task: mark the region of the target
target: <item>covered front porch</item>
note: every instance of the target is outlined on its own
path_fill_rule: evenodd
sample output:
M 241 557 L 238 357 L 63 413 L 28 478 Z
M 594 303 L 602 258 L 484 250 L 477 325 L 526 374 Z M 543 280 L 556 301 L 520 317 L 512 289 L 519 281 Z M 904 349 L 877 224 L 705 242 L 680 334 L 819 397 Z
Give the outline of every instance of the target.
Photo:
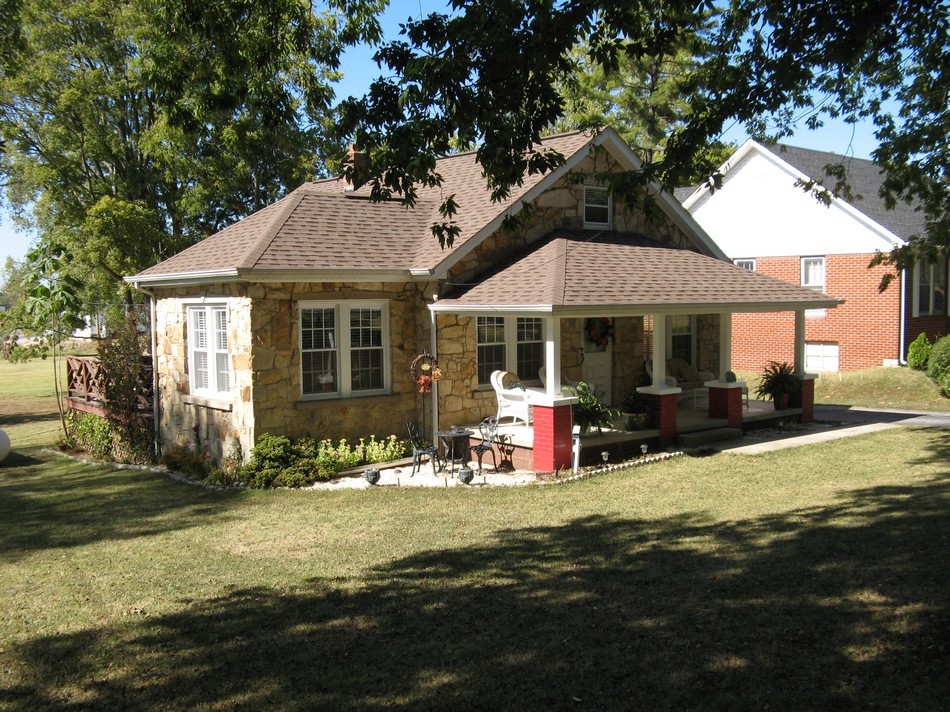
M 581 439 L 582 451 L 638 450 L 644 443 L 651 449 L 671 446 L 683 432 L 726 427 L 740 430 L 774 406 L 746 399 L 747 386 L 732 374 L 731 350 L 733 313 L 795 311 L 795 372 L 803 382 L 802 403 L 797 416 L 806 421 L 813 416 L 813 381 L 804 371 L 805 312 L 809 309 L 832 308 L 839 302 L 818 292 L 738 268 L 727 262 L 684 249 L 665 247 L 637 234 L 600 233 L 596 235 L 557 233 L 480 282 L 432 302 L 429 308 L 435 317 L 443 314 L 501 321 L 541 323 L 543 336 L 543 383 L 531 384 L 533 373 L 518 374 L 526 383 L 533 417 L 527 425 L 503 427 L 515 466 L 544 472 L 571 467 L 575 429 L 572 406 L 578 401 L 564 385 L 577 378 L 577 361 L 592 358 L 585 350 L 579 356 L 572 335 L 578 323 L 634 324 L 634 337 L 618 341 L 611 361 L 618 366 L 603 387 L 615 406 L 625 392 L 636 389 L 651 402 L 652 422 L 650 430 L 627 431 L 614 427 Z M 681 318 L 703 319 L 705 350 L 695 350 L 692 372 L 705 371 L 688 394 L 666 367 L 678 353 L 673 325 Z M 432 423 L 440 424 L 440 398 L 434 397 Z M 651 324 L 649 352 L 644 338 L 646 319 Z M 433 341 L 437 350 L 441 345 L 437 330 Z
M 574 440 L 579 438 L 581 465 L 600 464 L 606 451 L 609 462 L 615 462 L 662 450 L 659 428 L 651 427 L 635 430 L 624 430 L 622 418 L 617 417 L 612 427 L 581 435 L 575 425 L 572 432 L 572 451 L 574 446 Z M 519 470 L 534 470 L 534 454 L 535 432 L 533 425 L 505 422 L 499 426 L 495 451 L 499 465 Z M 711 417 L 704 403 L 699 409 L 694 408 L 691 399 L 680 400 L 677 410 L 677 438 L 697 434 L 733 431 L 727 418 Z M 799 407 L 778 410 L 768 401 L 750 400 L 744 409 L 741 431 L 802 419 L 803 408 Z M 478 423 L 462 426 L 475 434 L 470 438 L 473 445 L 481 441 L 478 431 Z M 489 455 L 485 461 L 490 463 Z

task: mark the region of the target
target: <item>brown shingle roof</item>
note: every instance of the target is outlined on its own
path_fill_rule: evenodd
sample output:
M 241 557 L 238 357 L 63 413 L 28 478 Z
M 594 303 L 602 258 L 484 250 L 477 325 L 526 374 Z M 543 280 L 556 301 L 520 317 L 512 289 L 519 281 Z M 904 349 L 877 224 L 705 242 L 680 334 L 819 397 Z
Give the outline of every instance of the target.
M 374 202 L 368 199 L 369 187 L 347 192 L 343 180 L 325 180 L 303 184 L 284 198 L 137 275 L 147 278 L 227 271 L 386 270 L 432 269 L 446 257 L 429 228 L 439 219 L 438 207 L 443 199 L 453 194 L 459 206 L 456 221 L 460 231 L 454 247 L 463 245 L 539 183 L 545 176 L 527 176 L 506 203 L 492 203 L 474 152 L 439 159 L 436 167 L 444 182 L 440 188 L 421 189 L 415 207 L 407 208 L 397 200 Z M 590 135 L 578 132 L 544 139 L 543 148 L 556 150 L 568 158 L 591 141 Z
M 771 311 L 791 309 L 832 307 L 841 302 L 818 292 L 750 271 L 692 251 L 662 246 L 639 234 L 557 230 L 546 239 L 529 248 L 522 256 L 491 274 L 477 285 L 464 287 L 437 302 L 435 310 L 456 311 L 531 307 L 565 314 L 576 308 L 578 313 L 591 314 L 600 309 L 611 311 L 621 307 L 632 313 L 671 310 L 680 305 L 696 312 L 725 310 L 736 311 Z

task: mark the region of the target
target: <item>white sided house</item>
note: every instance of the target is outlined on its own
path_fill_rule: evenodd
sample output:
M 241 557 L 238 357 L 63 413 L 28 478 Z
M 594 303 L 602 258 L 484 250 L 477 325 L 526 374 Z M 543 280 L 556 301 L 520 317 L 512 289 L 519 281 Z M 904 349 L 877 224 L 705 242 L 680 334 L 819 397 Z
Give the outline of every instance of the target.
M 825 293 L 844 302 L 835 310 L 808 310 L 805 318 L 805 368 L 812 371 L 853 370 L 905 362 L 907 344 L 923 331 L 932 340 L 950 330 L 947 299 L 947 258 L 923 264 L 899 276 L 883 294 L 878 288 L 883 276 L 894 269 L 884 266 L 867 268 L 877 253 L 886 253 L 924 230 L 923 215 L 905 202 L 888 211 L 879 195 L 883 177 L 872 161 L 781 145 L 767 147 L 749 139 L 722 167 L 723 185 L 713 192 L 708 186 L 678 193 L 693 217 L 738 266 Z M 732 357 L 737 369 L 759 371 L 768 360 L 792 360 L 793 354 L 787 342 L 794 329 L 793 313 L 746 314 L 734 319 Z M 831 195 L 836 180 L 830 177 L 825 166 L 842 166 L 852 191 L 848 198 Z M 816 182 L 812 192 L 803 187 L 809 180 Z M 813 191 L 824 192 L 820 201 Z

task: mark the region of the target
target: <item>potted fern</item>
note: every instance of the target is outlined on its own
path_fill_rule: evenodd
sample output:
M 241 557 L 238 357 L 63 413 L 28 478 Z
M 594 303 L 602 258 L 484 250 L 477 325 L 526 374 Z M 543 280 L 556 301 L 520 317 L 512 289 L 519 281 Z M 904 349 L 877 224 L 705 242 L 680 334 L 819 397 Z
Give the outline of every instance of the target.
M 620 411 L 624 421 L 624 430 L 639 430 L 645 428 L 647 418 L 650 411 L 650 404 L 649 399 L 637 390 L 632 390 L 624 399 L 621 405 Z
M 590 385 L 582 381 L 570 390 L 571 394 L 578 398 L 578 403 L 573 406 L 574 423 L 579 426 L 581 435 L 587 434 L 595 427 L 600 433 L 603 427 L 611 427 L 616 413 L 604 403 L 602 399 Z
M 776 410 L 782 410 L 788 407 L 790 398 L 796 395 L 800 398 L 801 388 L 801 379 L 795 375 L 793 366 L 785 362 L 770 361 L 764 370 L 756 390 L 756 397 L 772 399 Z

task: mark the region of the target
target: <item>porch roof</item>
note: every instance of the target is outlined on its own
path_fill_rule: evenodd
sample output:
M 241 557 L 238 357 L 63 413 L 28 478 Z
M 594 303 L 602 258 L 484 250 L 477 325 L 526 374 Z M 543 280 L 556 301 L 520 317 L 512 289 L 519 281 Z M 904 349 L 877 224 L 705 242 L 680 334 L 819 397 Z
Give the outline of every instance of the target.
M 445 297 L 430 306 L 431 311 L 464 314 L 507 314 L 548 313 L 565 317 L 642 315 L 664 313 L 710 313 L 771 312 L 834 307 L 843 302 L 813 290 L 756 273 L 692 251 L 661 244 L 641 234 L 560 229 L 553 232 L 513 261 L 503 264 L 475 285 L 450 285 Z

